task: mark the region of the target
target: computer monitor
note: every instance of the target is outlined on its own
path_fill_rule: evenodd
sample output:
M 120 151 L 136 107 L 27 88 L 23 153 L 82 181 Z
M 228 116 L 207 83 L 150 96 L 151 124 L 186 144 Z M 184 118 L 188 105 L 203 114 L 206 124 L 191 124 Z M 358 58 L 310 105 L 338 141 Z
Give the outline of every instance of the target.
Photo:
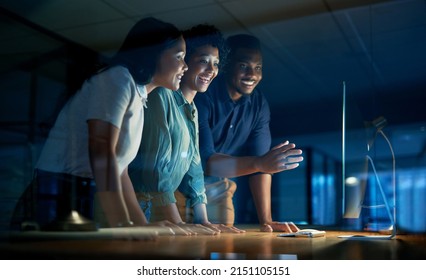
M 388 235 L 354 235 L 339 236 L 343 238 L 369 238 L 390 239 L 394 238 L 396 234 L 395 209 L 395 202 L 396 198 L 395 191 L 395 159 L 391 144 L 382 129 L 386 124 L 386 120 L 382 117 L 374 118 L 374 121 L 366 121 L 356 101 L 351 97 L 346 94 L 346 83 L 343 81 L 342 100 L 342 185 L 343 201 L 342 199 L 343 218 L 348 219 L 359 219 L 363 208 L 378 207 L 377 205 L 367 206 L 364 203 L 366 192 L 370 177 L 372 176 L 380 192 L 383 202 L 383 206 L 386 210 L 392 229 L 392 233 Z M 387 142 L 389 146 L 393 161 L 393 178 L 392 182 L 393 192 L 393 202 L 391 207 L 389 203 L 384 191 L 372 157 L 370 151 L 378 135 L 382 136 Z

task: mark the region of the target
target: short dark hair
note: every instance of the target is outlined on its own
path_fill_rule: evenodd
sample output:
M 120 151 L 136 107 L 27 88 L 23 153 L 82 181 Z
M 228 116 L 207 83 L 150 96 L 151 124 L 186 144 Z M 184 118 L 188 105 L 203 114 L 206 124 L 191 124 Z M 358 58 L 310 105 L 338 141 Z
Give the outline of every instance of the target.
M 218 49 L 219 53 L 220 65 L 222 65 L 222 61 L 225 61 L 228 53 L 228 49 L 224 38 L 220 30 L 215 27 L 215 26 L 207 24 L 199 24 L 187 30 L 183 31 L 183 36 L 186 42 L 186 58 L 189 58 L 194 53 L 196 49 L 202 46 L 209 45 L 214 47 Z
M 261 44 L 259 39 L 251 35 L 247 34 L 239 34 L 228 37 L 226 41 L 228 47 L 230 51 L 229 56 L 232 57 L 234 56 L 238 48 L 244 48 L 253 49 L 261 51 Z
M 228 37 L 226 40 L 227 48 L 229 49 L 229 53 L 227 58 L 227 62 L 225 66 L 225 70 L 227 70 L 229 66 L 230 68 L 229 62 L 232 61 L 235 57 L 239 48 L 244 48 L 261 51 L 261 44 L 259 39 L 251 35 L 247 34 L 238 34 Z
M 163 51 L 171 47 L 182 36 L 182 32 L 173 25 L 162 21 L 152 17 L 148 17 L 140 20 L 132 27 L 119 50 L 113 60 L 113 64 L 119 64 L 127 67 L 137 83 L 144 84 L 150 83 L 155 72 L 157 63 Z

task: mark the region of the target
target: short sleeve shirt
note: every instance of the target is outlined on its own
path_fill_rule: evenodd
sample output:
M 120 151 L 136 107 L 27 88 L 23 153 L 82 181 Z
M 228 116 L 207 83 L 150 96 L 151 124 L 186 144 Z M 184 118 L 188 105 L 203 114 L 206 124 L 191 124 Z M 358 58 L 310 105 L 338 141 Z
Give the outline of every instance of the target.
M 137 154 L 141 139 L 144 117 L 143 107 L 147 97 L 145 86 L 137 85 L 128 70 L 122 66 L 116 66 L 107 69 L 93 76 L 85 82 L 80 90 L 69 100 L 61 111 L 46 141 L 37 164 L 37 168 L 52 172 L 65 173 L 85 177 L 93 178 L 89 157 L 88 140 L 88 130 L 87 121 L 95 119 L 107 122 L 120 129 L 116 151 L 120 175 Z

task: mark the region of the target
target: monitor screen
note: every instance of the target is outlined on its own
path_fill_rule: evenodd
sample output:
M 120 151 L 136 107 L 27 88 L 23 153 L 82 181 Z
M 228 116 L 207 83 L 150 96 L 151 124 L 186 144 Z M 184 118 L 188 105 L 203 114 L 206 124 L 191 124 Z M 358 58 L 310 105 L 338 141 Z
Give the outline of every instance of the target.
M 364 231 L 365 227 L 362 223 L 361 216 L 362 210 L 368 208 L 366 215 L 369 218 L 378 218 L 372 214 L 370 209 L 383 209 L 380 218 L 385 218 L 393 230 L 392 238 L 395 233 L 395 180 L 392 184 L 383 185 L 381 176 L 375 166 L 373 149 L 376 141 L 379 136 L 387 141 L 388 146 L 393 163 L 395 164 L 395 159 L 391 144 L 382 129 L 386 126 L 386 119 L 383 117 L 370 118 L 369 113 L 366 107 L 362 105 L 362 101 L 358 100 L 355 95 L 347 92 L 345 82 L 343 82 L 342 123 L 342 168 L 343 218 L 348 219 L 359 219 L 359 223 Z M 374 193 L 378 193 L 373 202 L 368 195 Z M 393 193 L 393 201 L 385 192 L 385 187 L 388 193 Z M 395 169 L 386 172 L 395 176 Z M 365 204 L 366 198 L 370 200 Z
M 342 120 L 342 171 L 343 193 L 343 218 L 359 218 L 364 200 L 368 174 L 368 161 L 366 156 L 368 153 L 368 141 L 369 135 L 363 115 L 353 94 L 347 94 L 345 81 L 343 84 Z

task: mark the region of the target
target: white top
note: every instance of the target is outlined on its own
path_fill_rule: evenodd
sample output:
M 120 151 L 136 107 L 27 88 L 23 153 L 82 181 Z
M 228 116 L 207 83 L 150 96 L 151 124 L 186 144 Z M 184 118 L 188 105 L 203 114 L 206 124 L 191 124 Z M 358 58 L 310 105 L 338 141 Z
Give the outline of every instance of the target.
M 88 144 L 88 128 L 87 121 L 93 119 L 101 120 L 110 123 L 120 129 L 118 142 L 116 150 L 119 170 L 120 175 L 136 156 L 141 140 L 144 118 L 144 108 L 147 98 L 147 94 L 145 86 L 136 85 L 128 69 L 122 66 L 115 66 L 97 74 L 85 82 L 80 90 L 69 100 L 60 113 L 51 131 L 42 151 L 36 168 L 52 172 L 65 173 L 85 177 L 93 178 L 89 157 Z

